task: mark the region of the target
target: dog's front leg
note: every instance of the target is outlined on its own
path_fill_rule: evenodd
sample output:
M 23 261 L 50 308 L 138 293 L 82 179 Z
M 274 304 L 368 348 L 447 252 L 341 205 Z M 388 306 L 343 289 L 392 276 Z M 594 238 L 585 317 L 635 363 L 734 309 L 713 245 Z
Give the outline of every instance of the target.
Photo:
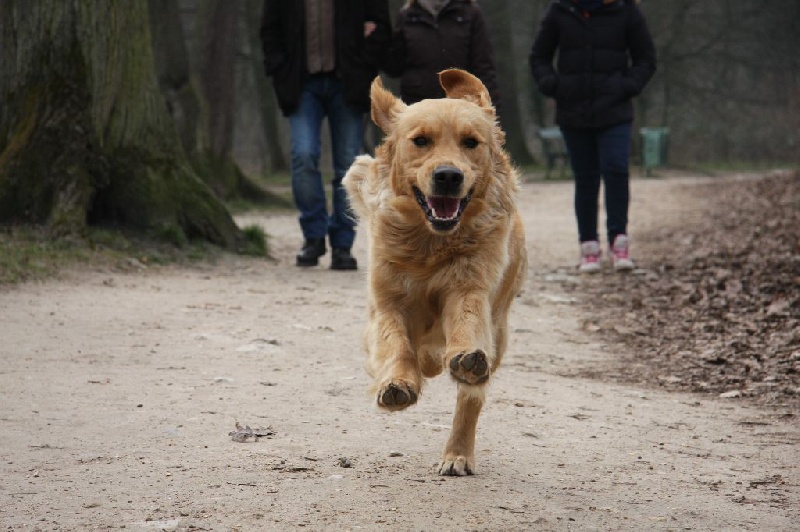
M 445 448 L 444 454 L 439 467 L 439 474 L 447 476 L 462 476 L 474 474 L 475 469 L 475 460 L 474 456 L 475 440 L 478 419 L 484 402 L 484 388 L 459 383 L 456 408 L 451 433 Z
M 397 309 L 386 308 L 373 311 L 369 325 L 368 346 L 370 373 L 373 377 L 373 391 L 377 393 L 377 403 L 380 407 L 390 410 L 400 410 L 416 403 L 421 387 L 422 378 L 418 361 L 412 348 L 404 315 Z
M 475 437 L 478 419 L 484 402 L 484 389 L 482 385 L 488 381 L 493 362 L 494 351 L 493 346 L 490 305 L 486 293 L 453 293 L 447 297 L 443 311 L 443 325 L 446 341 L 446 351 L 444 363 L 450 370 L 452 376 L 459 382 L 458 386 L 457 403 L 451 431 L 439 469 L 439 474 L 460 476 L 473 474 L 475 465 L 474 460 Z
M 493 364 L 494 350 L 492 334 L 490 307 L 487 295 L 480 293 L 469 293 L 465 294 L 452 294 L 446 299 L 443 311 L 443 324 L 446 342 L 446 350 L 444 363 L 456 380 L 464 384 L 479 385 L 488 381 Z

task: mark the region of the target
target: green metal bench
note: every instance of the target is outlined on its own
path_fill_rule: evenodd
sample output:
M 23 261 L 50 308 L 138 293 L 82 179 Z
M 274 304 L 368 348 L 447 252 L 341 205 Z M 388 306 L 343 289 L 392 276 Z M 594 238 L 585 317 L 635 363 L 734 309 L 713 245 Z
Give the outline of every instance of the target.
M 561 131 L 558 127 L 547 127 L 538 129 L 538 136 L 542 144 L 542 147 L 546 162 L 547 167 L 545 177 L 546 180 L 550 178 L 550 174 L 558 162 L 562 161 L 560 172 L 560 178 L 564 177 L 565 170 L 569 162 L 568 155 Z

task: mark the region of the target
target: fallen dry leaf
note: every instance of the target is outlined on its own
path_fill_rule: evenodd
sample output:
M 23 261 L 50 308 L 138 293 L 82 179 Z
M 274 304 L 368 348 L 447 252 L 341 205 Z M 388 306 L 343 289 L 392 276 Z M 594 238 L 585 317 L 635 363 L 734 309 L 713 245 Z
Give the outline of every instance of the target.
M 271 436 L 276 433 L 270 428 L 251 429 L 250 425 L 241 426 L 237 421 L 235 424 L 236 430 L 228 433 L 234 442 L 245 443 L 249 441 L 256 442 L 260 437 Z

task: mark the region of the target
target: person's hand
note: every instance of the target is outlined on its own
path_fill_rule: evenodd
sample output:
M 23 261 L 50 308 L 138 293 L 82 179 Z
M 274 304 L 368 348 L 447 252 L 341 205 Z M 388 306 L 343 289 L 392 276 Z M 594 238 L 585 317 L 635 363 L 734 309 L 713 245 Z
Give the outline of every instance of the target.
M 366 38 L 368 37 L 375 31 L 376 27 L 376 23 L 371 21 L 368 21 L 364 23 L 364 37 Z

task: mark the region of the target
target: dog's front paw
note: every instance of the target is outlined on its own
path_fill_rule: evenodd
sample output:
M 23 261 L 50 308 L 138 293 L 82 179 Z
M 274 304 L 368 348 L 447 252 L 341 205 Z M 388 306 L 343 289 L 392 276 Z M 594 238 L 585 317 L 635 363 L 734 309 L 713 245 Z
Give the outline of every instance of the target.
M 485 353 L 481 350 L 477 350 L 469 353 L 463 352 L 457 354 L 452 357 L 449 364 L 451 375 L 458 381 L 466 384 L 473 385 L 483 384 L 489 380 L 489 365 Z
M 386 384 L 379 391 L 377 397 L 377 402 L 380 407 L 392 410 L 398 410 L 403 409 L 416 403 L 418 395 L 417 391 L 411 385 L 401 381 L 394 381 Z
M 452 453 L 446 453 L 439 466 L 439 475 L 444 476 L 460 476 L 473 475 L 475 467 L 474 460 L 473 458 Z

